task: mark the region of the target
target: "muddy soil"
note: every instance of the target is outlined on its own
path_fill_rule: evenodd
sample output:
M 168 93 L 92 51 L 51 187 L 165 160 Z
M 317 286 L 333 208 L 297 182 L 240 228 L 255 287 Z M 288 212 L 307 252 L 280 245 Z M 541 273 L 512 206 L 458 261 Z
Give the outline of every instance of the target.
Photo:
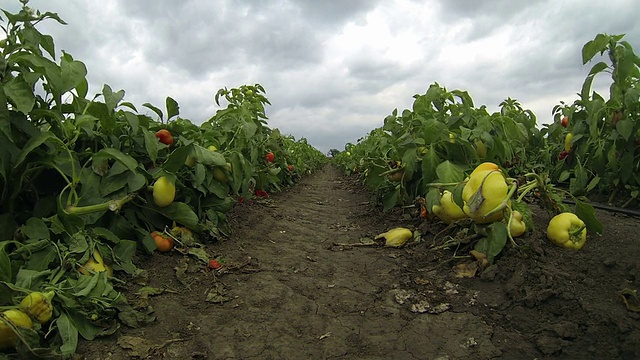
M 605 228 L 603 236 L 590 235 L 583 249 L 576 252 L 554 247 L 543 237 L 549 217 L 542 211 L 535 211 L 536 231 L 519 240 L 519 248 L 508 246 L 494 264 L 471 278 L 457 278 L 451 267 L 472 261 L 453 249 L 430 249 L 443 239 L 436 237 L 443 225 L 419 219 L 414 208 L 383 213 L 371 203 L 371 195 L 356 181 L 330 166 L 300 181 L 297 185 L 264 201 L 240 205 L 230 213 L 234 231 L 229 239 L 207 245 L 206 251 L 220 260 L 224 267 L 214 272 L 194 258 L 177 253 L 155 254 L 139 264 L 149 276 L 145 284 L 131 281 L 123 291 L 131 301 L 142 301 L 136 292 L 145 285 L 166 291 L 145 300 L 154 310 L 156 321 L 140 328 L 123 327 L 113 335 L 80 344 L 76 359 L 119 359 L 138 358 L 169 359 L 640 359 L 640 313 L 627 310 L 621 292 L 625 289 L 640 289 L 640 219 L 603 211 L 596 213 Z M 422 242 L 401 248 L 347 246 L 334 243 L 360 243 L 398 225 L 422 231 Z

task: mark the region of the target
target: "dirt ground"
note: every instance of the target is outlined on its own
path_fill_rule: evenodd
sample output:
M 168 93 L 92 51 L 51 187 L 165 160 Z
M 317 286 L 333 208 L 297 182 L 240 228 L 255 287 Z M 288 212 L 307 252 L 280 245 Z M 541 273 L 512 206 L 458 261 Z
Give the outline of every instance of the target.
M 455 249 L 429 250 L 442 225 L 418 219 L 413 209 L 396 210 L 386 214 L 372 205 L 371 196 L 355 181 L 329 165 L 325 169 L 301 180 L 296 186 L 260 202 L 240 205 L 230 213 L 234 232 L 229 239 L 207 245 L 206 250 L 222 262 L 223 268 L 214 272 L 195 259 L 178 253 L 156 254 L 139 264 L 149 276 L 145 285 L 131 280 L 124 291 L 130 301 L 141 301 L 138 290 L 144 285 L 165 291 L 148 299 L 157 321 L 139 328 L 123 327 L 112 336 L 81 343 L 76 359 L 117 359 L 138 358 L 171 359 L 640 359 L 640 313 L 628 311 L 620 292 L 625 289 L 640 289 L 640 219 L 603 211 L 596 213 L 605 228 L 603 236 L 590 235 L 584 248 L 577 252 L 555 247 L 543 237 L 549 217 L 543 211 L 535 211 L 536 232 L 520 239 L 518 249 L 508 245 L 494 265 L 472 278 L 457 278 L 451 267 L 471 260 L 453 257 Z M 398 225 L 423 231 L 422 243 L 401 248 L 335 246 L 334 243 L 358 243 Z

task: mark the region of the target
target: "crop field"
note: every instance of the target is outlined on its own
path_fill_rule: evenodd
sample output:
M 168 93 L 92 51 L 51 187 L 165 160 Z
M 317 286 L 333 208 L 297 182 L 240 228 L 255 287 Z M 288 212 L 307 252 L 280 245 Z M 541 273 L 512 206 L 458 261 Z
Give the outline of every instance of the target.
M 36 29 L 40 21 L 63 22 L 56 14 L 24 8 L 16 14 L 3 10 L 0 46 L 0 294 L 0 359 L 478 359 L 640 359 L 640 242 L 636 232 L 640 225 L 640 61 L 623 35 L 598 34 L 577 54 L 590 69 L 576 100 L 553 107 L 554 123 L 543 125 L 515 99 L 506 98 L 494 114 L 475 104 L 470 93 L 432 83 L 424 94 L 415 94 L 412 109 L 393 110 L 378 127 L 356 142 L 323 154 L 304 139 L 285 134 L 267 124 L 268 91 L 259 84 L 220 89 L 213 100 L 220 109 L 200 125 L 180 116 L 180 106 L 171 96 L 161 105 L 146 103 L 140 108 L 125 100 L 125 92 L 104 85 L 100 94 L 89 97 L 86 65 L 67 53 L 56 54 L 53 38 Z M 599 94 L 591 88 L 595 77 L 610 77 L 609 94 Z M 609 61 L 594 62 L 598 54 Z

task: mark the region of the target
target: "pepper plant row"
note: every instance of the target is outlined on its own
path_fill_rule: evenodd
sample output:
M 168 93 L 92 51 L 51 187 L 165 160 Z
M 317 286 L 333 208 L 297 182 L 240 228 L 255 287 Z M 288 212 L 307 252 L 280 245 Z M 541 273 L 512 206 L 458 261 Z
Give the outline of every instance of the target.
M 168 96 L 163 107 L 142 104 L 149 115 L 140 112 L 132 103 L 124 101 L 124 90 L 115 91 L 105 84 L 101 93 L 89 99 L 86 65 L 64 52 L 57 63 L 53 38 L 38 31 L 35 25 L 46 19 L 63 23 L 56 13 L 35 11 L 23 1 L 24 7 L 16 14 L 3 10 L 2 23 L 5 38 L 0 42 L 0 236 L 0 351 L 16 351 L 23 357 L 38 355 L 69 356 L 75 352 L 79 336 L 87 340 L 114 332 L 122 324 L 136 326 L 154 319 L 148 308 L 133 308 L 119 290 L 128 276 L 137 276 L 140 271 L 133 263 L 134 255 L 168 250 L 179 244 L 182 252 L 195 256 L 206 266 L 212 264 L 200 244 L 231 232 L 226 215 L 237 203 L 278 191 L 323 165 L 325 156 L 302 139 L 297 140 L 268 126 L 264 107 L 269 104 L 264 88 L 258 84 L 219 90 L 215 96 L 216 104 L 224 107 L 199 126 L 181 117 L 178 103 Z M 53 314 L 42 321 L 29 321 L 31 307 L 19 304 L 31 294 L 42 294 L 37 305 Z
M 463 234 L 454 230 L 461 226 L 467 229 L 462 238 L 448 237 L 452 241 L 442 246 L 468 246 L 480 261 L 493 261 L 510 239 L 515 246 L 514 238 L 532 227 L 530 205 L 537 204 L 544 207 L 552 220 L 546 233 L 554 243 L 571 248 L 582 248 L 587 229 L 598 234 L 603 229 L 585 195 L 611 190 L 625 191 L 634 199 L 637 195 L 637 176 L 630 176 L 640 165 L 640 151 L 635 133 L 640 133 L 638 120 L 638 58 L 621 36 L 599 35 L 583 48 L 583 58 L 586 63 L 598 53 L 608 52 L 614 65 L 607 67 L 605 63 L 596 64 L 585 81 L 580 99 L 571 106 L 557 106 L 554 110 L 556 122 L 538 128 L 535 114 L 510 98 L 503 101 L 498 112 L 489 114 L 485 106 L 475 107 L 468 92 L 457 90 L 449 91 L 436 83 L 432 84 L 424 95 L 415 95 L 412 108 L 400 112 L 396 109 L 384 119 L 384 124 L 334 156 L 334 161 L 348 173 L 356 173 L 373 192 L 385 211 L 399 205 L 421 207 L 420 217 L 436 218 L 448 224 L 451 234 Z M 612 70 L 614 82 L 610 100 L 605 102 L 599 94 L 590 91 L 593 76 L 607 69 Z M 593 161 L 600 161 L 591 173 L 586 170 Z M 480 177 L 473 175 L 478 169 L 489 172 Z M 577 205 L 571 209 L 565 202 L 567 198 Z M 605 164 L 602 154 L 609 154 L 609 164 Z M 613 130 L 606 120 L 614 116 Z M 623 161 L 626 167 L 610 167 Z

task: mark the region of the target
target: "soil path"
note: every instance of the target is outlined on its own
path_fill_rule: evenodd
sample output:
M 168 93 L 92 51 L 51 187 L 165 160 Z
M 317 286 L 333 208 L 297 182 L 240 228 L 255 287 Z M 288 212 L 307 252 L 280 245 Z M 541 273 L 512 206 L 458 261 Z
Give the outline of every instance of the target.
M 475 279 L 454 278 L 450 264 L 441 267 L 443 259 L 452 259 L 450 250 L 442 256 L 426 251 L 425 244 L 401 249 L 337 246 L 333 243 L 355 243 L 397 226 L 421 229 L 425 238 L 439 230 L 399 211 L 384 215 L 372 205 L 370 195 L 359 184 L 329 165 L 325 169 L 300 181 L 297 185 L 262 202 L 239 205 L 231 214 L 233 233 L 230 239 L 207 246 L 207 251 L 222 260 L 226 268 L 216 272 L 208 270 L 196 260 L 177 253 L 153 255 L 141 264 L 149 275 L 144 285 L 169 290 L 148 300 L 158 320 L 140 328 L 123 327 L 112 336 L 81 343 L 77 359 L 165 358 L 170 359 L 400 359 L 581 358 L 633 358 L 640 353 L 640 317 L 624 308 L 618 297 L 619 286 L 638 287 L 638 242 L 628 242 L 623 255 L 601 250 L 578 253 L 595 259 L 591 266 L 584 264 L 585 258 L 562 259 L 564 249 L 540 248 L 541 239 L 530 239 L 529 252 L 508 251 L 496 266 Z M 129 300 L 138 301 L 136 291 L 141 285 L 131 285 L 125 292 Z M 583 264 L 579 271 L 591 270 L 590 276 L 577 276 L 570 273 L 577 264 Z M 617 283 L 599 276 L 594 269 L 603 271 Z M 624 218 L 625 222 L 637 227 L 637 220 Z M 542 216 L 536 221 L 543 225 L 548 220 Z
M 158 322 L 138 329 L 124 329 L 125 336 L 140 337 L 158 345 L 168 340 L 179 339 L 150 354 L 154 357 L 224 359 L 430 359 L 448 355 L 452 358 L 488 358 L 500 353 L 490 341 L 491 331 L 479 318 L 470 314 L 444 313 L 437 317 L 412 313 L 403 308 L 394 269 L 402 266 L 401 250 L 384 248 L 347 248 L 332 246 L 333 242 L 348 243 L 386 231 L 388 227 L 401 225 L 394 221 L 386 221 L 384 216 L 373 209 L 369 194 L 355 186 L 334 168 L 328 165 L 323 171 L 304 179 L 292 189 L 272 196 L 269 204 L 242 205 L 235 213 L 232 239 L 210 247 L 214 253 L 223 255 L 230 265 L 245 265 L 217 276 L 201 271 L 193 273 L 188 290 L 176 280 L 174 268 L 179 267 L 180 255 L 155 255 L 142 266 L 155 272 L 148 285 L 178 290 L 152 299 Z M 114 338 L 85 343 L 80 353 L 88 351 L 86 358 L 97 356 L 100 342 L 105 345 L 104 353 L 115 359 L 127 356 L 128 352 L 112 343 Z M 204 301 L 211 291 L 232 300 L 216 304 Z

